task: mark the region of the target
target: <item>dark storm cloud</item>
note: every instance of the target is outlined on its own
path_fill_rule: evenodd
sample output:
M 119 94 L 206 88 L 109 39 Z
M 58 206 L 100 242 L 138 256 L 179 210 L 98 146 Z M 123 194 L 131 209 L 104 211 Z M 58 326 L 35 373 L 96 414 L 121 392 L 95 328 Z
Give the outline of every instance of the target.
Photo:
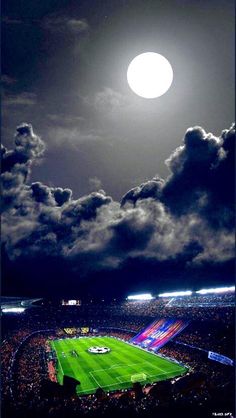
M 12 169 L 24 167 L 28 169 L 35 160 L 43 155 L 45 149 L 45 145 L 43 141 L 38 136 L 34 134 L 32 126 L 29 124 L 24 123 L 17 127 L 15 138 L 15 146 L 14 150 L 7 151 L 7 149 L 3 147 L 3 151 L 2 172 L 11 172 Z
M 198 212 L 206 217 L 217 226 L 233 227 L 234 213 L 234 196 L 233 192 L 234 172 L 234 160 L 235 126 L 232 126 L 229 131 L 224 131 L 219 138 L 205 132 L 202 128 L 198 127 L 187 130 L 184 140 L 184 144 L 175 151 L 166 162 L 171 172 L 163 190 L 163 198 L 167 205 L 176 213 L 181 214 L 193 211 Z
M 128 191 L 123 197 L 121 203 L 123 205 L 127 202 L 131 202 L 135 204 L 139 199 L 152 198 L 160 200 L 160 199 L 162 192 L 162 188 L 164 184 L 164 180 L 160 178 L 156 177 Z
M 71 190 L 58 187 L 50 187 L 39 182 L 27 183 L 32 163 L 42 156 L 44 149 L 43 141 L 34 134 L 31 125 L 23 124 L 17 128 L 14 151 L 3 150 L 3 171 L 2 175 L 5 206 L 2 222 L 2 230 L 4 250 L 12 263 L 22 260 L 33 260 L 50 259 L 64 260 L 72 271 L 76 272 L 77 281 L 95 272 L 122 269 L 127 269 L 130 260 L 144 261 L 146 266 L 181 263 L 181 268 L 186 267 L 227 263 L 234 258 L 234 233 L 230 227 L 232 220 L 233 177 L 232 176 L 234 129 L 225 130 L 219 138 L 205 132 L 201 127 L 192 128 L 187 131 L 181 146 L 174 151 L 167 161 L 171 174 L 165 181 L 157 177 L 129 191 L 122 200 L 122 205 L 115 201 L 102 190 L 98 190 L 78 199 L 74 199 Z
M 50 206 L 55 206 L 53 205 L 61 206 L 65 203 L 71 200 L 72 195 L 72 191 L 69 189 L 63 189 L 58 187 L 56 188 L 49 187 L 39 182 L 36 182 L 31 184 L 32 195 L 33 199 L 38 202 Z
M 174 151 L 166 161 L 166 163 L 171 173 L 166 181 L 156 178 L 133 189 L 126 193 L 122 200 L 123 206 L 127 201 L 135 204 L 138 199 L 143 199 L 147 197 L 151 197 L 159 200 L 170 210 L 172 214 L 178 217 L 192 213 L 200 215 L 203 217 L 216 228 L 219 227 L 232 228 L 234 219 L 234 160 L 235 126 L 233 125 L 229 130 L 223 131 L 221 137 L 216 137 L 210 133 L 208 134 L 200 127 L 196 127 L 188 129 L 183 140 L 183 144 Z
M 22 202 L 22 199 L 21 193 L 28 187 L 25 183 L 30 172 L 33 163 L 43 155 L 45 148 L 44 142 L 36 135 L 34 133 L 31 125 L 27 124 L 22 124 L 17 128 L 15 138 L 15 146 L 14 150 L 8 150 L 4 147 L 2 147 L 2 159 L 1 170 L 2 172 L 1 177 L 3 189 L 2 200 L 3 209 L 9 205 L 14 206 L 17 201 L 20 206 Z

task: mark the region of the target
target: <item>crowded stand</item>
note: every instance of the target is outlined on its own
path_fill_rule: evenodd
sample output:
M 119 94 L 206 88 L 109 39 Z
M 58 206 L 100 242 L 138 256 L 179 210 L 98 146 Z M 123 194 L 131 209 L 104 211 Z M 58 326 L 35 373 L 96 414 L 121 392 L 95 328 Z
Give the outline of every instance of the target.
M 21 343 L 29 334 L 29 330 L 23 330 L 21 329 L 16 331 L 10 335 L 2 341 L 1 350 L 1 373 L 2 383 L 1 387 L 3 395 L 5 396 L 9 395 L 9 382 L 11 378 L 10 373 L 12 364 L 14 360 L 15 353 L 19 347 Z
M 234 342 L 235 336 L 234 323 L 230 322 L 227 324 L 222 324 L 220 320 L 216 321 L 206 321 L 204 322 L 196 321 L 192 321 L 183 333 L 180 334 L 176 340 L 181 343 L 186 343 L 198 348 L 209 351 L 212 350 L 216 352 L 234 358 Z
M 213 412 L 225 411 L 233 418 L 234 402 L 234 367 L 213 360 L 208 357 L 209 350 L 234 360 L 234 309 L 231 303 L 232 294 L 216 296 L 217 301 L 213 302 L 214 295 L 196 296 L 192 304 L 194 296 L 187 297 L 185 305 L 181 297 L 179 303 L 170 303 L 172 298 L 155 298 L 145 301 L 84 302 L 77 306 L 63 306 L 59 303 L 47 301 L 34 306 L 18 315 L 3 315 L 2 368 L 2 397 L 4 418 L 59 417 L 109 417 L 113 416 L 146 417 L 152 415 L 159 417 L 166 417 L 166 409 L 168 405 L 168 418 L 173 416 L 202 416 L 211 417 Z M 46 382 L 57 382 L 57 376 L 54 359 L 50 355 L 49 341 L 51 340 L 90 335 L 112 336 L 130 342 L 152 324 L 154 317 L 157 322 L 171 317 L 176 322 L 188 319 L 187 325 L 171 338 L 157 351 L 157 355 L 173 360 L 188 367 L 188 373 L 181 377 L 140 387 L 135 383 L 131 389 L 105 393 L 99 387 L 95 394 L 83 396 L 66 396 L 62 394 L 47 395 L 43 389 Z
M 172 297 L 170 300 L 169 298 L 165 301 L 158 299 L 147 301 L 139 301 L 141 302 L 128 301 L 124 302 L 121 307 L 121 310 L 124 315 L 129 315 L 131 316 L 135 314 L 140 316 L 154 318 L 160 315 L 163 317 L 187 318 L 192 319 L 198 319 L 200 320 L 208 318 L 209 319 L 216 320 L 220 316 L 222 321 L 227 322 L 233 319 L 234 313 L 232 305 L 220 304 L 219 305 L 215 304 L 211 306 L 207 304 L 204 306 L 198 305 L 196 301 L 191 305 L 191 310 L 188 303 L 181 302 L 180 306 L 176 301 L 176 305 L 171 303 Z

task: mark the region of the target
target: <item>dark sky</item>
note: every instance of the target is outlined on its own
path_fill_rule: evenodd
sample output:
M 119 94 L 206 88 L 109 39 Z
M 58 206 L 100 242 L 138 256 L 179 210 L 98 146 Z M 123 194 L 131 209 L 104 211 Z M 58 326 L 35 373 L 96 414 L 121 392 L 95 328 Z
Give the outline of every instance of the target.
M 47 293 L 48 282 L 41 282 L 43 271 L 34 272 L 35 258 L 43 265 L 53 287 L 55 283 L 61 293 L 65 292 L 64 278 L 68 275 L 79 293 L 82 288 L 89 289 L 103 277 L 107 292 L 118 291 L 119 276 L 124 278 L 123 290 L 139 288 L 145 290 L 168 284 L 174 288 L 179 281 L 196 283 L 200 273 L 203 282 L 208 278 L 210 282 L 232 281 L 232 219 L 233 179 L 232 144 L 232 130 L 224 137 L 220 132 L 231 127 L 234 117 L 234 2 L 218 0 L 118 0 L 73 0 L 9 0 L 4 2 L 2 9 L 2 59 L 3 104 L 2 109 L 2 142 L 9 149 L 13 149 L 15 128 L 24 121 L 34 127 L 18 131 L 15 154 L 5 154 L 7 179 L 3 177 L 7 193 L 4 247 L 4 292 L 9 293 Z M 129 63 L 136 55 L 149 51 L 160 53 L 170 61 L 174 74 L 173 84 L 168 92 L 159 98 L 146 100 L 135 95 L 127 85 L 126 74 Z M 119 206 L 122 196 L 142 183 L 149 185 L 135 192 L 139 197 L 125 199 L 125 207 L 131 205 L 124 214 Z M 193 152 L 185 136 L 186 130 L 195 126 L 202 126 L 189 135 L 199 143 Z M 59 203 L 57 199 L 59 187 L 67 190 Z M 194 236 L 191 216 L 200 223 Z M 149 182 L 156 174 L 165 179 L 154 184 Z M 67 206 L 63 215 L 55 207 Z M 140 226 L 140 216 L 150 220 Z M 36 274 L 38 283 L 31 284 L 31 277 Z M 212 251 L 220 238 L 222 247 Z M 182 242 L 177 244 L 177 235 L 183 233 Z M 215 135 L 214 140 L 206 136 L 210 131 Z M 77 221 L 69 222 L 72 218 L 71 209 Z M 169 169 L 164 162 L 170 158 Z M 182 144 L 184 149 L 173 152 Z M 154 202 L 150 209 L 150 198 Z

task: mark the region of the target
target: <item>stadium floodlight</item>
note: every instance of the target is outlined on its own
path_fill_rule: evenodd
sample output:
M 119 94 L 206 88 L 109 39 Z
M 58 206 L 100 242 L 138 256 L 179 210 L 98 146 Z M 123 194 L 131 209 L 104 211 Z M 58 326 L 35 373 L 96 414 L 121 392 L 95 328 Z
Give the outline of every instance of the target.
M 19 307 L 13 307 L 9 308 L 3 308 L 2 311 L 4 313 L 23 313 L 25 310 L 25 308 Z
M 192 291 L 177 291 L 173 292 L 168 292 L 157 295 L 160 297 L 171 297 L 184 296 L 188 296 L 192 295 Z
M 235 292 L 235 286 L 229 286 L 231 287 L 226 287 L 214 288 L 202 289 L 195 292 L 198 294 L 199 294 L 203 295 L 213 293 L 217 294 L 222 293 Z
M 131 295 L 126 298 L 129 300 L 149 300 L 153 299 L 153 296 L 149 293 L 144 294 L 132 295 Z

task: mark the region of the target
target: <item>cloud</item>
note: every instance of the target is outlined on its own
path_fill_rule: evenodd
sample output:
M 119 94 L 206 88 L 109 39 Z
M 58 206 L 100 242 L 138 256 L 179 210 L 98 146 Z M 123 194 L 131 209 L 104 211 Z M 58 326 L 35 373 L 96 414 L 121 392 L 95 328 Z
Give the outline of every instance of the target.
M 66 143 L 68 145 L 76 146 L 81 143 L 95 141 L 102 139 L 100 135 L 92 129 L 85 132 L 79 127 L 76 127 L 73 122 L 70 127 L 70 122 L 66 122 L 66 126 L 51 126 L 48 130 L 48 137 L 51 143 L 58 146 L 62 146 Z
M 79 35 L 82 33 L 88 32 L 89 28 L 88 21 L 87 23 L 86 19 L 81 19 L 71 18 L 67 16 L 62 16 L 57 14 L 53 14 L 45 17 L 42 24 L 44 28 L 45 29 L 51 31 L 49 32 L 58 33 L 64 33 L 66 32 L 75 35 Z
M 2 74 L 1 76 L 1 80 L 4 85 L 12 85 L 16 83 L 17 81 L 16 79 L 11 77 L 6 74 Z
M 18 94 L 13 95 L 5 94 L 5 96 L 3 98 L 3 105 L 8 106 L 31 106 L 36 104 L 37 102 L 37 97 L 35 93 L 27 92 L 23 92 Z
M 102 189 L 102 183 L 100 179 L 96 177 L 92 177 L 88 179 L 89 183 L 89 187 L 91 191 L 98 191 Z
M 106 114 L 112 114 L 127 107 L 129 104 L 128 100 L 125 96 L 120 93 L 109 87 L 105 87 L 100 91 L 99 91 L 92 97 L 87 97 L 83 100 L 91 106 L 92 106 L 98 111 L 102 112 Z
M 48 120 L 59 125 L 65 126 L 63 125 L 68 125 L 72 126 L 73 125 L 84 121 L 84 117 L 80 116 L 71 115 L 49 114 L 47 116 Z
M 26 123 L 23 123 L 17 127 L 15 137 L 15 148 L 12 150 L 8 150 L 4 147 L 1 148 L 2 162 L 1 179 L 3 188 L 2 199 L 3 208 L 17 204 L 21 205 L 22 201 L 21 200 L 28 188 L 25 183 L 30 173 L 32 165 L 40 158 L 42 157 L 45 149 L 44 143 L 41 138 L 34 134 L 32 126 Z
M 65 287 L 70 279 L 79 282 L 90 279 L 95 274 L 112 272 L 113 280 L 117 271 L 122 277 L 122 270 L 127 278 L 132 277 L 134 281 L 148 274 L 157 278 L 158 271 L 162 278 L 168 274 L 178 277 L 182 274 L 188 274 L 195 269 L 206 269 L 208 275 L 218 265 L 218 271 L 234 259 L 234 237 L 232 219 L 234 142 L 234 127 L 224 131 L 218 138 L 198 127 L 192 128 L 186 132 L 182 145 L 173 152 L 166 162 L 171 173 L 166 180 L 156 177 L 127 192 L 120 203 L 115 201 L 102 190 L 100 180 L 96 178 L 89 178 L 92 192 L 88 195 L 74 200 L 71 189 L 53 188 L 39 182 L 29 183 L 29 175 L 32 166 L 43 154 L 45 148 L 43 142 L 33 131 L 31 125 L 23 124 L 17 128 L 15 139 L 15 149 L 11 151 L 3 150 L 3 190 L 4 202 L 2 222 L 2 239 L 6 256 L 12 264 L 23 262 L 23 269 L 33 260 L 34 266 L 40 262 L 39 270 L 53 265 L 54 273 L 63 281 L 62 270 L 67 277 Z
M 122 206 L 126 204 L 126 202 L 131 202 L 134 204 L 139 200 L 149 198 L 160 199 L 162 193 L 162 189 L 164 184 L 164 180 L 158 177 L 153 178 L 153 179 L 141 184 L 142 185 L 133 188 L 126 193 L 123 197 L 121 203 Z
M 233 124 L 230 129 L 223 131 L 221 137 L 215 137 L 212 133 L 207 134 L 201 127 L 196 127 L 188 129 L 184 137 L 182 145 L 175 150 L 166 161 L 170 174 L 166 180 L 156 178 L 133 189 L 126 193 L 122 200 L 123 205 L 127 202 L 131 202 L 135 204 L 137 200 L 149 197 L 160 200 L 170 211 L 173 215 L 178 217 L 190 214 L 197 214 L 208 221 L 215 228 L 219 227 L 232 228 L 234 220 L 234 196 L 233 192 L 234 166 L 234 159 L 235 127 Z
M 5 24 L 10 25 L 20 25 L 24 23 L 23 20 L 19 19 L 15 19 L 7 16 L 3 16 L 2 18 L 2 22 Z
M 68 28 L 74 33 L 80 33 L 86 31 L 88 31 L 89 27 L 89 26 L 86 20 L 85 19 L 81 20 L 77 19 L 68 19 L 67 24 Z
M 197 127 L 187 130 L 183 143 L 169 158 L 166 162 L 171 172 L 163 190 L 163 200 L 173 213 L 182 214 L 192 212 L 198 213 L 216 228 L 221 227 L 232 228 L 234 224 L 234 199 L 233 195 L 234 161 L 233 157 L 235 144 L 235 127 L 234 125 L 227 131 L 223 131 L 219 138 L 211 134 L 207 134 L 202 128 Z

